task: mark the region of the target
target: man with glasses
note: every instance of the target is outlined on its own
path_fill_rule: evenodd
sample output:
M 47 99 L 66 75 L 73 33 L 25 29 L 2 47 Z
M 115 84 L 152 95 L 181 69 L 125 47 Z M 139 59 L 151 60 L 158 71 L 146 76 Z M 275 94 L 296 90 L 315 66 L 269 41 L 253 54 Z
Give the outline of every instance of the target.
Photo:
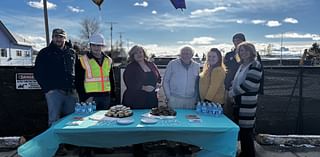
M 36 59 L 35 66 L 35 77 L 42 89 L 45 94 L 46 99 L 48 108 L 48 122 L 49 126 L 62 117 L 71 113 L 74 111 L 74 106 L 77 100 L 77 95 L 74 89 L 74 85 L 75 63 L 76 58 L 74 50 L 71 48 L 71 44 L 66 41 L 67 34 L 63 29 L 57 28 L 52 31 L 52 40 L 49 46 L 42 49 L 39 53 Z

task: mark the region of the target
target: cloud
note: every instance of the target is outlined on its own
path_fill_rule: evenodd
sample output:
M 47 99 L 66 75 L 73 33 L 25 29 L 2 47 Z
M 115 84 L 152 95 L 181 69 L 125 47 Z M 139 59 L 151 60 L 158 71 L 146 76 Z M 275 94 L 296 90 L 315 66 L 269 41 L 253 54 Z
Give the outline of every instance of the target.
M 157 12 L 158 11 L 154 10 L 153 9 L 152 14 L 157 14 Z
M 134 6 L 143 7 L 147 7 L 148 6 L 148 2 L 144 1 L 141 3 L 138 2 L 134 3 Z
M 79 7 L 68 6 L 68 9 L 72 12 L 77 13 L 84 12 L 84 9 L 80 9 Z
M 254 19 L 256 20 L 251 20 L 251 23 L 256 24 L 262 24 L 266 23 L 266 20 Z
M 218 8 L 209 9 L 207 8 L 203 9 L 199 9 L 191 12 L 190 15 L 191 13 L 190 17 L 192 18 L 206 16 L 212 15 L 212 14 L 220 11 L 224 11 L 227 10 L 227 7 L 216 7 Z
M 25 39 L 35 40 L 36 39 L 31 37 L 45 37 L 45 33 L 44 29 L 43 18 L 42 16 L 31 16 L 25 15 L 15 11 L 13 12 L 9 12 L 3 13 L 5 12 L 0 11 L 0 16 L 1 20 L 5 21 L 5 24 L 12 27 L 7 28 L 12 32 L 16 34 L 20 34 L 24 36 Z M 74 35 L 75 36 L 79 34 L 79 31 L 81 26 L 77 24 L 77 23 L 81 22 L 77 19 L 67 18 L 56 17 L 52 17 L 50 18 L 49 27 L 50 28 L 49 32 L 51 36 L 52 30 L 52 29 L 57 28 L 61 28 L 65 29 L 68 35 L 68 38 L 70 38 Z M 37 41 L 41 42 L 41 39 L 37 38 Z
M 316 41 L 320 41 L 320 35 L 313 37 L 312 39 Z
M 43 0 L 40 0 L 40 2 L 36 1 L 29 1 L 27 4 L 31 7 L 39 9 L 43 9 L 44 8 L 43 5 Z M 47 2 L 47 9 L 49 10 L 54 9 L 58 6 L 57 5 L 48 1 Z
M 189 6 L 194 5 L 208 6 L 214 4 L 222 5 L 227 6 L 231 6 L 230 10 L 238 12 L 244 12 L 242 11 L 258 13 L 255 11 L 260 11 L 258 12 L 265 11 L 276 11 L 280 9 L 286 8 L 286 10 L 296 10 L 296 8 L 299 8 L 307 6 L 316 2 L 311 1 L 299 0 L 287 0 L 283 1 L 275 0 L 236 0 L 218 0 L 188 0 L 188 2 Z
M 294 18 L 288 18 L 288 17 L 284 19 L 283 22 L 295 24 L 298 23 L 298 20 Z
M 279 34 L 273 34 L 265 35 L 265 38 L 269 38 L 273 39 L 276 38 L 283 38 L 281 37 L 285 38 L 300 39 L 305 39 L 320 40 L 320 34 L 310 34 L 312 33 L 301 34 L 293 32 L 285 32 L 287 33 Z
M 269 20 L 271 21 L 267 21 L 266 25 L 269 27 L 277 27 L 282 25 L 279 21 L 273 20 Z
M 223 29 L 224 26 L 225 28 L 225 23 L 236 23 L 238 19 L 231 19 L 227 17 L 225 17 L 221 18 L 217 16 L 213 16 L 210 18 L 205 17 L 199 18 L 192 18 L 188 15 L 174 14 L 164 13 L 166 14 L 161 14 L 157 13 L 157 16 L 142 15 L 140 19 L 139 17 L 139 22 L 135 22 L 135 23 L 144 24 L 143 30 L 153 30 L 155 29 L 160 30 L 164 30 L 175 31 L 172 29 L 176 29 L 180 28 L 184 29 L 189 28 L 219 28 Z M 135 26 L 134 25 L 130 25 L 130 29 Z M 140 26 L 136 26 L 141 29 L 142 27 Z M 132 16 L 131 18 L 138 18 L 133 16 Z
M 236 20 L 236 23 L 241 24 L 245 22 L 242 20 Z
M 212 25 L 208 24 L 208 21 L 204 21 L 201 19 L 195 19 L 189 20 L 191 19 L 187 16 L 174 15 L 166 13 L 167 14 L 158 14 L 158 16 L 146 17 L 140 19 L 139 23 L 145 24 L 143 28 L 145 29 L 149 29 L 168 30 L 169 28 L 170 32 L 173 28 L 205 28 L 212 27 Z
M 194 37 L 192 41 L 179 41 L 176 43 L 180 44 L 184 44 L 199 45 L 208 45 L 212 44 L 212 43 L 215 39 L 216 38 L 208 37 L 196 37 L 195 39 Z
M 181 45 L 173 44 L 175 45 L 167 45 L 169 44 L 164 45 L 152 44 L 147 44 L 139 43 L 139 45 L 142 45 L 146 50 L 148 54 L 153 53 L 157 55 L 155 56 L 172 56 L 176 55 L 176 57 L 179 53 L 179 50 L 183 44 L 190 44 L 188 43 L 181 43 Z M 195 50 L 195 51 L 199 56 L 200 57 L 214 47 L 219 49 L 224 54 L 232 49 L 234 45 L 232 44 L 226 43 L 222 43 L 220 44 L 215 44 L 214 46 L 210 45 L 192 45 L 192 46 Z

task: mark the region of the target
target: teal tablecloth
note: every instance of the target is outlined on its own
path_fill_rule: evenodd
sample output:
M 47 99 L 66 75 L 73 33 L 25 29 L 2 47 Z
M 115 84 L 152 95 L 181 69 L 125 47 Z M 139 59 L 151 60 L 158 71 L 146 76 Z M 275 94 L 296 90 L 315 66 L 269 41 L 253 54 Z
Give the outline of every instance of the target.
M 155 124 L 144 124 L 140 122 L 141 115 L 148 112 L 148 110 L 134 110 L 133 119 L 134 117 L 135 122 L 129 125 L 120 125 L 115 122 L 105 121 L 98 122 L 90 119 L 88 117 L 93 115 L 83 115 L 85 120 L 79 126 L 71 126 L 65 125 L 71 121 L 74 121 L 74 117 L 79 116 L 79 114 L 73 114 L 66 117 L 54 125 L 46 131 L 18 148 L 18 154 L 24 157 L 50 157 L 54 155 L 60 143 L 66 143 L 81 146 L 104 147 L 110 147 L 121 146 L 159 140 L 168 140 L 182 142 L 197 145 L 203 149 L 196 155 L 202 157 L 233 157 L 236 155 L 237 139 L 239 127 L 230 120 L 224 116 L 218 117 L 213 117 L 200 115 L 202 122 L 198 123 L 192 123 L 187 120 L 186 115 L 191 114 L 196 114 L 194 110 L 177 110 L 177 114 L 176 119 L 170 120 L 159 120 L 159 122 Z M 104 114 L 106 111 L 98 111 L 95 115 Z

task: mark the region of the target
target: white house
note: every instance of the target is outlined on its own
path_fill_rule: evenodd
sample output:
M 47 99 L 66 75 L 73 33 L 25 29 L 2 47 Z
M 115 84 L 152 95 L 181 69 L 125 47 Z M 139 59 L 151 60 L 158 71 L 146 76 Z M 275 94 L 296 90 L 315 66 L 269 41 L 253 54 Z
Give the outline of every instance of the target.
M 33 64 L 32 52 L 32 48 L 31 44 L 26 42 L 27 41 L 22 41 L 25 40 L 14 36 L 5 26 L 0 19 L 0 66 L 32 66 Z

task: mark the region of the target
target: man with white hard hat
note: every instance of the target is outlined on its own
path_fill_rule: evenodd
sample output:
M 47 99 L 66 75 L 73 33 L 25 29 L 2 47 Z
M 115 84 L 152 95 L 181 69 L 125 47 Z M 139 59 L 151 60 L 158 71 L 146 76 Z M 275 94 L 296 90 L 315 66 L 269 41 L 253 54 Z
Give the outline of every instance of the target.
M 95 101 L 97 106 L 97 110 L 104 110 L 108 109 L 111 103 L 111 99 L 114 95 L 114 82 L 112 66 L 112 59 L 108 56 L 104 54 L 103 50 L 105 46 L 105 40 L 103 34 L 93 34 L 89 39 L 90 52 L 86 54 L 79 57 L 80 58 L 76 64 L 76 87 L 79 94 L 80 100 L 88 102 Z

